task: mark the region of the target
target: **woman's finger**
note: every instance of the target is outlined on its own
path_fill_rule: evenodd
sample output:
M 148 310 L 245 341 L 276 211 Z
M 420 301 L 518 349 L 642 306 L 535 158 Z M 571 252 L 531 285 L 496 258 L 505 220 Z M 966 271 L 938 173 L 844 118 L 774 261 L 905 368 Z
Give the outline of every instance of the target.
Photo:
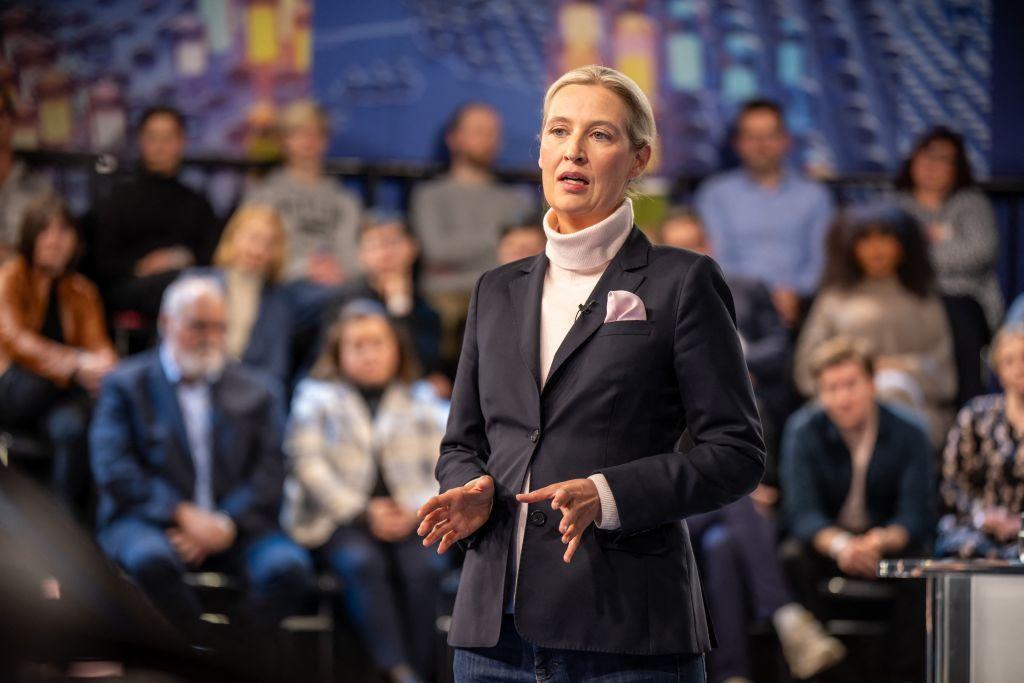
M 432 511 L 422 518 L 416 532 L 421 536 L 424 535 L 439 522 L 447 517 L 450 509 L 446 506 Z
M 518 502 L 533 503 L 542 501 L 552 497 L 562 484 L 557 483 L 529 492 L 515 495 Z
M 439 545 L 437 551 L 438 554 L 443 554 L 449 550 L 451 546 L 459 540 L 460 536 L 455 530 L 451 530 L 442 537 Z
M 571 524 L 564 529 L 562 539 L 563 544 L 569 543 L 574 536 L 576 532 L 576 528 L 575 524 Z
M 444 519 L 433 526 L 427 535 L 423 538 L 423 543 L 424 547 L 432 545 L 444 536 L 452 527 L 449 519 Z
M 417 510 L 417 516 L 423 518 L 432 511 L 438 508 L 447 507 L 454 495 L 456 489 L 452 489 L 443 494 L 439 494 L 432 497 Z
M 562 508 L 562 519 L 559 525 L 559 530 L 561 533 L 565 533 L 566 529 L 577 521 L 579 517 L 579 511 L 572 508 Z
M 553 509 L 558 510 L 572 506 L 573 499 L 572 495 L 563 487 L 559 487 L 555 492 L 552 498 L 552 503 L 551 505 Z
M 569 543 L 564 555 L 563 556 L 563 560 L 566 564 L 570 563 L 581 542 L 581 536 L 576 534 Z

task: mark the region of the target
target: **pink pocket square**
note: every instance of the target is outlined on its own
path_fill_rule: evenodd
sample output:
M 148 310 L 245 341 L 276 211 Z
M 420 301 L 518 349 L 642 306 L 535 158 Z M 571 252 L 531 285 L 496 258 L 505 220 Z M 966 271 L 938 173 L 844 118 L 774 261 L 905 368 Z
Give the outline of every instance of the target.
M 637 320 L 641 321 L 646 320 L 646 311 L 643 301 L 634 293 L 623 290 L 613 290 L 608 293 L 607 311 L 604 323 Z

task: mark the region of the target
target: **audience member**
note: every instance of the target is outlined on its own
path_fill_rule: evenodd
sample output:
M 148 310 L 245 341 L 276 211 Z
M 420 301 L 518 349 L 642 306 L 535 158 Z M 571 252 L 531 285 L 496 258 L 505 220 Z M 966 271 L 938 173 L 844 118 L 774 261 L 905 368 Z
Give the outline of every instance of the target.
M 540 218 L 534 222 L 512 223 L 501 229 L 497 250 L 497 265 L 502 265 L 525 258 L 532 257 L 544 251 L 546 244 L 546 238 Z
M 161 345 L 125 361 L 104 383 L 90 431 L 91 462 L 100 497 L 97 538 L 104 551 L 118 562 L 164 612 L 187 630 L 195 629 L 202 610 L 196 594 L 183 580 L 188 569 L 237 572 L 250 585 L 242 622 L 269 631 L 300 604 L 313 580 L 309 555 L 287 537 L 278 526 L 285 467 L 282 445 L 283 408 L 279 397 L 265 377 L 228 360 L 226 300 L 220 282 L 209 276 L 185 275 L 167 289 L 160 312 Z
M 809 678 L 842 660 L 846 651 L 840 642 L 826 634 L 820 622 L 796 601 L 783 573 L 776 554 L 776 529 L 773 521 L 756 510 L 751 498 L 746 497 L 722 509 L 688 518 L 687 523 L 695 545 L 719 646 L 710 655 L 711 682 L 747 683 L 754 678 L 748 645 L 747 626 L 749 615 L 760 621 L 771 620 L 782 645 L 784 655 L 793 676 L 799 679 Z
M 921 415 L 928 425 L 934 446 L 941 447 L 952 418 L 950 405 L 957 388 L 952 336 L 944 306 L 933 290 L 934 275 L 928 259 L 927 248 L 916 220 L 893 204 L 877 203 L 848 209 L 829 235 L 828 261 L 820 290 L 798 340 L 795 358 L 795 379 L 800 392 L 809 397 L 815 390 L 811 359 L 819 343 L 840 335 L 849 336 L 864 344 L 875 357 L 875 381 L 880 397 L 903 403 Z
M 418 525 L 416 510 L 438 489 L 432 474 L 439 452 L 443 430 L 432 405 L 412 392 L 409 383 L 417 376 L 412 352 L 401 330 L 378 303 L 362 299 L 346 306 L 330 329 L 322 354 L 311 372 L 297 387 L 285 446 L 293 464 L 284 519 L 289 532 L 343 579 L 346 607 L 371 652 L 377 666 L 390 673 L 392 680 L 407 682 L 430 678 L 434 646 L 434 618 L 443 559 L 421 545 L 414 531 Z
M 727 276 L 742 277 L 764 282 L 771 288 L 773 301 L 783 322 L 791 327 L 798 323 L 803 299 L 811 295 L 820 276 L 822 266 L 825 234 L 833 213 L 831 197 L 825 187 L 784 164 L 791 143 L 782 110 L 776 103 L 766 100 L 753 100 L 743 105 L 735 124 L 733 144 L 743 167 L 712 177 L 702 184 L 696 196 L 696 207 L 704 223 L 718 260 Z
M 493 174 L 493 166 L 501 145 L 501 118 L 491 106 L 480 103 L 468 103 L 456 111 L 446 131 L 445 142 L 450 155 L 450 169 L 442 177 L 416 185 L 411 200 L 411 218 L 414 228 L 422 243 L 424 288 L 432 303 L 441 315 L 444 330 L 443 355 L 454 362 L 459 344 L 458 334 L 467 311 L 470 293 L 477 278 L 494 265 L 500 227 L 530 215 L 534 203 L 514 189 L 497 184 Z
M 243 204 L 233 215 L 227 224 L 222 238 L 214 254 L 214 264 L 225 288 L 228 316 L 226 343 L 228 355 L 248 366 L 261 369 L 286 384 L 290 376 L 291 352 L 290 344 L 291 316 L 287 299 L 279 284 L 283 274 L 285 255 L 285 235 L 279 213 L 267 205 Z
M 1024 325 L 1005 326 L 997 335 L 991 348 L 991 363 L 1002 385 L 1002 393 L 977 397 L 960 411 L 945 448 L 941 492 L 942 501 L 949 512 L 940 520 L 936 554 L 944 556 L 1016 559 L 1018 555 L 1018 534 L 1021 528 L 1021 514 L 1024 509 L 1024 473 L 1020 472 L 1019 455 L 1024 429 Z
M 13 143 L 14 126 L 17 112 L 14 102 L 7 88 L 0 88 L 0 263 L 16 253 L 19 231 L 26 206 L 35 198 L 50 192 L 50 185 L 42 178 L 29 172 L 23 163 L 15 158 Z
M 6 427 L 40 428 L 54 447 L 53 485 L 61 501 L 73 512 L 84 514 L 89 490 L 89 473 L 86 438 L 91 395 L 98 391 L 101 379 L 113 368 L 117 360 L 106 331 L 101 300 L 94 285 L 73 269 L 80 246 L 78 231 L 64 202 L 49 194 L 31 202 L 26 209 L 21 229 L 19 253 L 0 267 L 0 423 Z
M 450 395 L 450 380 L 438 376 L 440 368 L 439 349 L 441 330 L 440 317 L 420 293 L 415 271 L 419 250 L 417 239 L 400 216 L 371 212 L 365 217 L 360 230 L 358 252 L 363 275 L 345 285 L 334 309 L 329 312 L 327 324 L 333 323 L 339 311 L 345 304 L 358 299 L 375 300 L 383 304 L 391 317 L 404 327 L 412 341 L 422 368 Z
M 156 319 L 164 289 L 186 268 L 197 264 L 206 265 L 219 235 L 219 223 L 205 197 L 182 183 L 178 178 L 186 142 L 185 122 L 182 113 L 169 107 L 157 106 L 149 109 L 142 115 L 139 125 L 140 166 L 136 174 L 118 185 L 107 196 L 96 203 L 87 218 L 90 246 L 89 261 L 102 292 L 108 311 L 132 311 L 141 314 L 147 324 L 152 324 Z
M 289 105 L 280 116 L 283 138 L 284 166 L 271 174 L 247 196 L 246 201 L 274 206 L 281 215 L 287 236 L 287 255 L 284 276 L 296 323 L 301 331 L 318 326 L 325 308 L 337 292 L 337 288 L 358 270 L 356 243 L 362 205 L 355 194 L 324 173 L 324 165 L 329 144 L 329 118 L 327 112 L 312 100 L 299 100 Z
M 976 187 L 962 136 L 940 125 L 919 138 L 902 170 L 896 186 L 903 192 L 903 204 L 925 227 L 939 288 L 943 293 L 971 296 L 981 304 L 991 329 L 996 329 L 1001 323 L 1004 303 L 996 276 L 998 236 L 994 211 L 987 197 Z
M 827 616 L 819 588 L 821 582 L 839 574 L 874 581 L 879 560 L 884 557 L 924 555 L 928 552 L 934 529 L 934 485 L 932 448 L 918 423 L 877 402 L 872 358 L 849 339 L 840 336 L 817 347 L 809 364 L 821 406 L 808 406 L 792 417 L 783 436 L 782 459 L 783 507 L 795 542 L 786 544 L 786 565 L 802 603 L 823 620 Z M 923 594 L 915 582 L 894 582 L 895 598 L 888 641 L 892 648 L 889 660 L 894 673 L 903 674 L 898 680 L 921 680 L 923 673 Z

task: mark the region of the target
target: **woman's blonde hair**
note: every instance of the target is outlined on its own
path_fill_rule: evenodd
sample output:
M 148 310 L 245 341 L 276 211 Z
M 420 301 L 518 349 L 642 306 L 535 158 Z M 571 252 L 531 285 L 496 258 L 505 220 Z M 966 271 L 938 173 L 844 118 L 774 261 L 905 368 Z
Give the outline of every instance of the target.
M 234 265 L 236 257 L 235 248 L 235 241 L 245 225 L 253 221 L 263 221 L 270 226 L 274 234 L 273 238 L 276 246 L 265 276 L 269 282 L 280 282 L 283 276 L 286 254 L 286 237 L 281 217 L 277 210 L 266 204 L 247 203 L 241 206 L 232 215 L 226 226 L 213 256 L 214 265 L 224 268 Z
M 657 136 L 656 124 L 651 103 L 637 83 L 624 74 L 614 69 L 599 65 L 588 65 L 568 71 L 551 84 L 544 97 L 542 117 L 542 126 L 546 122 L 551 101 L 556 93 L 568 85 L 596 85 L 604 87 L 618 96 L 627 107 L 627 134 L 634 149 L 639 150 L 647 146 L 653 147 Z
M 1020 323 L 1010 323 L 1000 328 L 993 339 L 990 346 L 988 356 L 989 364 L 993 371 L 998 370 L 998 362 L 1000 352 L 1005 343 L 1013 339 L 1024 339 L 1024 324 Z
M 280 117 L 279 122 L 281 131 L 285 133 L 302 126 L 313 125 L 326 137 L 330 134 L 329 117 L 325 109 L 312 99 L 301 99 L 292 102 L 285 107 Z

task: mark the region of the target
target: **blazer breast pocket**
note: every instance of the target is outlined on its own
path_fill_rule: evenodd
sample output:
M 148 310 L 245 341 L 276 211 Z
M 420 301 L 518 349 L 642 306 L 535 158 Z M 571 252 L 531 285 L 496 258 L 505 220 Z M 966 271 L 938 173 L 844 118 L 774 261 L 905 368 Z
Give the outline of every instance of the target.
M 626 320 L 628 321 L 608 322 L 603 324 L 596 333 L 596 336 L 615 335 L 640 335 L 649 336 L 652 332 L 654 328 L 654 322 L 650 320 Z

